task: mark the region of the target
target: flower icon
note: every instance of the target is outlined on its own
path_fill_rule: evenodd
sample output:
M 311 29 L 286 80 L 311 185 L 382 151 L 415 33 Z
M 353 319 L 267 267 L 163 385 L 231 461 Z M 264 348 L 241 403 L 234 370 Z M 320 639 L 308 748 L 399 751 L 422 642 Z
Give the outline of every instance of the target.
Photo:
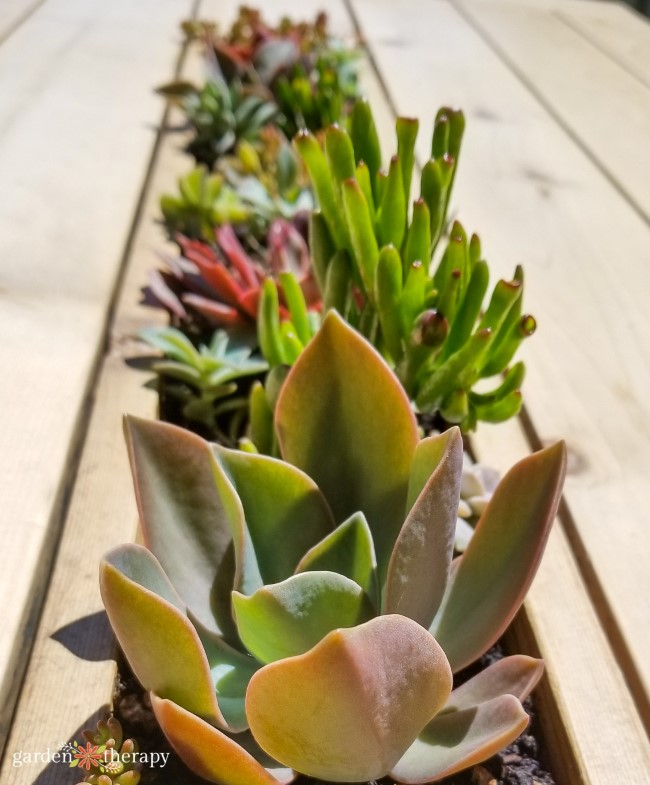
M 70 765 L 72 767 L 78 766 L 90 772 L 91 766 L 96 768 L 100 767 L 100 762 L 102 758 L 105 747 L 100 747 L 87 742 L 85 746 L 78 744 L 75 740 L 74 744 L 76 751 L 74 754 L 74 759 Z

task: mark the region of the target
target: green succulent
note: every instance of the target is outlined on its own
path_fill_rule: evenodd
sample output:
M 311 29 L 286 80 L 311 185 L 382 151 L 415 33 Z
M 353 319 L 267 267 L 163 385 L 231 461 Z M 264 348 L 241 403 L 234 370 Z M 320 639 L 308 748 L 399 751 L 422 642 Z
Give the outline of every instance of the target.
M 268 370 L 268 364 L 260 357 L 253 357 L 250 346 L 231 346 L 228 333 L 217 329 L 208 345 L 202 344 L 197 348 L 182 332 L 172 327 L 153 327 L 140 330 L 139 338 L 164 353 L 166 359 L 154 361 L 150 368 L 168 381 L 167 392 L 182 401 L 182 414 L 188 421 L 201 423 L 227 441 L 236 441 L 248 410 L 248 396 L 240 390 L 242 379 L 262 374 Z M 228 422 L 227 432 L 221 426 L 225 418 Z
M 244 86 L 239 79 L 227 83 L 219 73 L 214 73 L 200 88 L 184 80 L 159 87 L 158 92 L 183 111 L 194 134 L 187 148 L 188 152 L 193 155 L 197 163 L 212 168 L 218 158 L 234 150 L 240 140 L 255 140 L 263 127 L 277 118 L 278 108 L 269 92 L 258 86 Z
M 286 377 L 275 408 L 275 428 L 283 460 L 213 445 L 175 426 L 129 418 L 125 427 L 146 547 L 127 544 L 109 552 L 101 564 L 101 592 L 111 624 L 137 678 L 152 694 L 153 711 L 173 747 L 195 773 L 222 785 L 267 785 L 294 780 L 298 772 L 328 781 L 361 782 L 387 776 L 400 783 L 430 783 L 492 755 L 516 737 L 529 721 L 520 703 L 541 676 L 541 661 L 517 655 L 503 659 L 452 692 L 452 674 L 477 659 L 504 631 L 520 605 L 538 565 L 559 499 L 565 464 L 564 446 L 558 443 L 523 460 L 506 475 L 492 497 L 463 556 L 451 565 L 462 468 L 462 440 L 458 428 L 420 441 L 415 416 L 399 382 L 379 354 L 333 311 Z
M 317 132 L 334 123 L 342 121 L 348 112 L 350 104 L 358 97 L 359 91 L 356 72 L 359 57 L 357 50 L 332 49 L 318 56 L 313 64 L 300 60 L 280 74 L 272 83 L 271 88 L 281 113 L 278 123 L 288 138 L 292 138 L 300 130 L 307 129 Z
M 252 212 L 250 207 L 225 180 L 224 175 L 211 173 L 203 166 L 199 166 L 178 179 L 178 195 L 165 195 L 161 196 L 160 204 L 166 226 L 171 236 L 178 233 L 193 239 L 201 239 L 207 242 L 213 242 L 216 227 L 225 224 L 244 224 L 252 219 Z
M 325 130 L 323 146 L 311 133 L 303 132 L 294 142 L 309 171 L 320 207 L 311 220 L 310 246 L 325 305 L 334 308 L 371 340 L 392 363 L 402 384 L 421 412 L 440 415 L 446 423 L 458 423 L 465 432 L 474 429 L 478 420 L 499 422 L 517 414 L 521 405 L 520 387 L 525 373 L 523 362 L 508 367 L 521 341 L 535 330 L 535 319 L 522 313 L 523 270 L 518 266 L 512 281 L 498 280 L 485 310 L 482 305 L 489 284 L 489 271 L 477 235 L 469 237 L 459 222 L 454 223 L 442 254 L 436 252 L 443 236 L 464 128 L 463 113 L 446 108 L 437 112 L 429 161 L 421 169 L 420 194 L 409 215 L 408 208 L 414 172 L 414 151 L 419 121 L 407 118 L 397 118 L 397 154 L 392 158 L 387 172 L 382 171 L 378 135 L 368 103 L 356 102 L 351 117 L 349 133 L 335 125 Z M 475 389 L 478 380 L 505 374 L 489 393 Z
M 124 739 L 122 727 L 119 721 L 111 715 L 107 720 L 101 720 L 97 723 L 96 730 L 84 730 L 82 735 L 87 743 L 95 748 L 95 752 L 101 755 L 98 767 L 90 772 L 79 785 L 87 783 L 91 785 L 138 785 L 141 777 L 136 761 L 139 748 L 137 742 L 132 739 Z

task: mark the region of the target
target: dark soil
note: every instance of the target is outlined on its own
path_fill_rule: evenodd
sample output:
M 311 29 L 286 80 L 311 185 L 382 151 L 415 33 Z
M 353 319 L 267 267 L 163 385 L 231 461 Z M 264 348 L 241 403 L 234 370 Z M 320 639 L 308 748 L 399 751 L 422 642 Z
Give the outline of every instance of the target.
M 126 663 L 120 662 L 114 702 L 115 714 L 123 725 L 126 736 L 137 740 L 142 752 L 171 752 L 170 758 L 165 768 L 144 769 L 140 785 L 205 785 L 205 781 L 188 770 L 171 749 L 155 720 L 148 698 L 131 673 Z M 529 727 L 512 745 L 483 763 L 442 781 L 439 785 L 555 785 L 555 781 L 546 768 L 546 758 L 535 711 L 534 698 L 528 698 L 523 705 L 531 719 Z M 477 662 L 457 675 L 455 679 L 456 687 L 489 665 L 505 656 L 498 643 Z M 326 785 L 321 781 L 301 777 L 295 785 Z M 375 785 L 392 785 L 391 778 L 384 778 Z

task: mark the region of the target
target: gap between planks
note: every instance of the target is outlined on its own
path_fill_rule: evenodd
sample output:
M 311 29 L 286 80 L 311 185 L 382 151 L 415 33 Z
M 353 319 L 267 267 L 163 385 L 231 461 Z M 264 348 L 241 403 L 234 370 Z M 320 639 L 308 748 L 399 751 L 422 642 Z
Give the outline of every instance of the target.
M 126 365 L 125 360 L 150 353 L 130 338 L 140 327 L 166 322 L 162 313 L 138 304 L 138 291 L 146 282 L 146 271 L 155 264 L 154 249 L 163 247 L 163 230 L 157 223 L 159 194 L 174 189 L 176 176 L 187 169 L 187 157 L 179 151 L 180 139 L 158 129 L 128 239 L 109 314 L 102 351 L 108 338 L 109 352 L 99 359 L 91 381 L 84 420 L 80 435 L 79 464 L 65 516 L 65 523 L 45 602 L 0 770 L 1 783 L 27 783 L 40 774 L 49 785 L 69 782 L 69 771 L 63 765 L 12 767 L 12 754 L 17 751 L 54 751 L 64 742 L 79 739 L 81 730 L 91 726 L 108 712 L 115 672 L 113 635 L 108 626 L 99 597 L 97 573 L 100 557 L 108 548 L 135 537 L 137 515 L 121 428 L 122 413 L 129 412 L 148 417 L 156 416 L 157 394 L 144 388 L 145 375 Z M 174 72 L 178 72 L 185 53 L 182 49 Z M 162 129 L 171 113 L 162 110 Z

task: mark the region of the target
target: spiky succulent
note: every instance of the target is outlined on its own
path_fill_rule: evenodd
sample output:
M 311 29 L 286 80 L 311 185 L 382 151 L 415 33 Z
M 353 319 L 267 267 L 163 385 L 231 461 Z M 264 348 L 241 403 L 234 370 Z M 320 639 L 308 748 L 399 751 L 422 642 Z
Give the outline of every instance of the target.
M 278 108 L 269 92 L 261 86 L 245 86 L 237 79 L 227 83 L 219 72 L 215 71 L 201 87 L 186 81 L 177 81 L 160 87 L 157 92 L 176 105 L 183 111 L 193 132 L 193 136 L 186 149 L 195 159 L 197 163 L 212 168 L 218 158 L 233 151 L 241 140 L 253 141 L 257 139 L 262 128 L 277 118 Z
M 151 270 L 145 296 L 150 304 L 164 307 L 177 322 L 185 327 L 196 325 L 197 316 L 212 326 L 222 326 L 255 333 L 261 291 L 264 280 L 269 277 L 279 281 L 291 279 L 286 286 L 289 290 L 288 295 L 283 294 L 282 316 L 289 313 L 283 306 L 290 300 L 296 285 L 300 290 L 299 299 L 310 309 L 318 308 L 320 303 L 318 288 L 315 283 L 308 248 L 300 232 L 291 224 L 281 219 L 277 219 L 271 223 L 263 252 L 255 257 L 246 251 L 230 225 L 220 226 L 215 233 L 216 245 L 178 235 L 176 239 L 182 251 L 179 257 L 165 256 L 166 270 Z
M 497 423 L 517 413 L 521 405 L 520 387 L 524 374 L 523 363 L 508 367 L 521 341 L 535 330 L 535 319 L 522 313 L 523 271 L 518 266 L 512 281 L 498 280 L 484 312 L 481 307 L 488 288 L 488 264 L 483 260 L 478 236 L 468 237 L 460 222 L 455 222 L 443 253 L 434 257 L 443 234 L 464 128 L 463 113 L 444 108 L 438 112 L 433 133 L 431 158 L 422 169 L 419 198 L 414 202 L 411 215 L 408 209 L 414 170 L 414 151 L 419 122 L 404 117 L 397 120 L 397 154 L 392 158 L 387 172 L 382 171 L 378 136 L 368 103 L 357 102 L 351 116 L 350 133 L 334 125 L 325 131 L 323 147 L 311 133 L 301 133 L 294 142 L 311 175 L 321 211 L 312 216 L 310 246 L 325 306 L 336 308 L 389 358 L 409 395 L 423 413 L 439 413 L 446 423 L 458 423 L 465 432 L 474 428 L 478 419 Z M 506 374 L 491 392 L 480 392 L 474 388 L 480 379 Z
M 242 381 L 265 373 L 269 366 L 263 358 L 254 356 L 251 347 L 245 344 L 237 345 L 224 330 L 216 330 L 208 344 L 201 344 L 197 347 L 180 331 L 172 327 L 151 327 L 140 330 L 138 337 L 164 354 L 165 359 L 153 361 L 150 368 L 167 382 L 166 393 L 181 401 L 183 417 L 188 421 L 201 423 L 225 441 L 235 444 L 243 429 L 248 409 L 247 390 L 240 389 Z
M 458 428 L 420 441 L 415 416 L 400 385 L 380 355 L 333 311 L 288 375 L 275 408 L 275 428 L 284 461 L 212 445 L 172 425 L 129 419 L 127 437 L 146 547 L 128 544 L 107 553 L 101 567 L 101 591 L 111 624 L 139 681 L 152 693 L 153 710 L 172 745 L 195 773 L 221 784 L 269 785 L 293 780 L 297 772 L 330 781 L 361 782 L 389 775 L 398 783 L 430 783 L 489 756 L 518 736 L 528 721 L 520 703 L 541 676 L 541 661 L 521 656 L 508 657 L 452 692 L 452 673 L 474 661 L 501 635 L 520 605 L 535 572 L 558 503 L 565 461 L 562 443 L 525 458 L 506 475 L 488 505 L 465 554 L 451 566 L 462 466 L 462 442 Z
M 95 748 L 95 752 L 101 755 L 96 768 L 89 773 L 79 785 L 83 785 L 87 783 L 91 785 L 138 785 L 141 775 L 136 762 L 138 747 L 137 741 L 130 739 L 124 739 L 122 727 L 119 721 L 111 715 L 107 720 L 101 720 L 97 723 L 96 730 L 84 730 L 82 734 L 86 742 Z

